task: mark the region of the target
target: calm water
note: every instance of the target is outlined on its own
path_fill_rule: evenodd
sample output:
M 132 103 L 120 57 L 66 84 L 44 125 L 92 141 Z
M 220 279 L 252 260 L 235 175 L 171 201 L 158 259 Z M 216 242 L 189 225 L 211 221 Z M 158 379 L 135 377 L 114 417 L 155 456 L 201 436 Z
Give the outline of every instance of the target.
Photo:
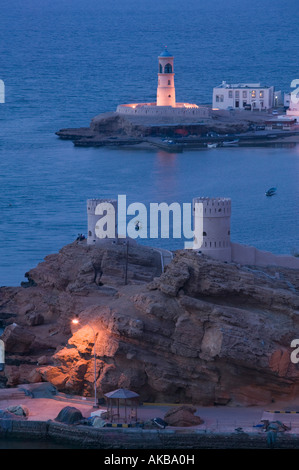
M 222 149 L 210 151 L 195 151 L 171 155 L 160 152 L 75 148 L 71 142 L 59 141 L 54 132 L 63 127 L 87 126 L 95 114 L 115 109 L 118 103 L 137 101 L 154 101 L 157 83 L 157 56 L 166 44 L 175 57 L 177 100 L 199 103 L 211 103 L 212 87 L 223 81 L 260 81 L 285 91 L 289 90 L 291 80 L 298 78 L 298 14 L 297 0 L 264 0 L 229 0 L 153 1 L 128 0 L 124 1 L 74 0 L 2 0 L 0 39 L 1 54 L 0 77 L 6 83 L 6 103 L 0 105 L 0 226 L 2 241 L 0 248 L 0 285 L 18 285 L 23 279 L 24 273 L 43 259 L 45 255 L 55 252 L 82 232 L 86 234 L 86 199 L 92 197 L 115 197 L 119 194 L 127 194 L 128 202 L 190 202 L 194 196 L 231 196 L 233 205 L 232 239 L 283 254 L 299 248 L 298 181 L 299 149 Z M 160 240 L 154 244 L 173 249 L 182 247 L 184 242 Z M 278 196 L 266 198 L 263 191 L 274 185 L 278 187 Z

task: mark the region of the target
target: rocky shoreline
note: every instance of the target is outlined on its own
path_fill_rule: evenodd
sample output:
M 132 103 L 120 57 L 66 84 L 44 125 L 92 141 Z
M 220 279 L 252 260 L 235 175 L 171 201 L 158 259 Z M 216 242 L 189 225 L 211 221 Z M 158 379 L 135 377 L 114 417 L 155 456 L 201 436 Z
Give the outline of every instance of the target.
M 297 270 L 277 267 L 259 268 L 219 262 L 189 250 L 176 251 L 172 261 L 161 275 L 160 255 L 153 248 L 136 245 L 130 248 L 127 268 L 128 280 L 125 284 L 126 254 L 123 246 L 112 244 L 101 247 L 87 246 L 86 241 L 74 241 L 27 273 L 28 282 L 19 287 L 1 287 L 0 317 L 5 328 L 2 338 L 6 346 L 6 362 L 4 371 L 0 373 L 1 386 L 12 387 L 23 383 L 50 382 L 61 392 L 90 396 L 93 390 L 93 336 L 88 324 L 92 324 L 96 331 L 97 373 L 97 385 L 99 396 L 121 386 L 139 392 L 141 401 L 172 403 L 191 403 L 203 405 L 262 405 L 294 398 L 299 390 L 298 366 L 290 361 L 291 341 L 298 336 L 299 279 Z M 83 325 L 76 329 L 72 328 L 71 320 L 77 313 Z
M 216 143 L 220 147 L 228 145 L 234 140 L 238 140 L 238 146 L 248 147 L 253 146 L 295 146 L 299 141 L 299 132 L 298 128 L 284 130 L 280 129 L 256 131 L 262 125 L 271 117 L 264 113 L 250 113 L 241 110 L 238 114 L 223 111 L 219 112 L 211 111 L 210 117 L 201 121 L 181 118 L 179 122 L 170 118 L 152 117 L 128 115 L 122 115 L 116 112 L 104 113 L 93 118 L 89 127 L 62 129 L 56 132 L 57 137 L 66 140 L 72 140 L 75 146 L 88 147 L 128 147 L 145 149 L 160 149 L 169 152 L 176 152 L 191 149 L 206 149 L 208 143 Z

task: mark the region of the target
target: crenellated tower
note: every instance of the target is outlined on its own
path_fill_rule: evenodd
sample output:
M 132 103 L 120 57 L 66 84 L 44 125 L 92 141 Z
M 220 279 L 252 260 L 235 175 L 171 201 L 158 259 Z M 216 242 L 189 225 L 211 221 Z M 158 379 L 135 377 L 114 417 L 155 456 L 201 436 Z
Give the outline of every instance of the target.
M 87 202 L 88 231 L 87 244 L 90 245 L 94 245 L 99 243 L 103 240 L 111 239 L 112 240 L 117 241 L 118 234 L 117 233 L 117 200 L 111 199 L 88 199 Z M 107 226 L 107 220 L 109 227 L 105 228 L 109 230 L 109 238 L 100 238 L 98 236 L 99 233 L 98 228 L 101 224 L 98 224 L 100 220 L 104 221 L 106 226 Z M 101 209 L 99 212 L 99 206 Z
M 193 214 L 194 230 L 195 232 L 193 249 L 198 250 L 207 255 L 220 260 L 230 262 L 231 258 L 230 222 L 231 214 L 231 199 L 227 198 L 193 198 Z

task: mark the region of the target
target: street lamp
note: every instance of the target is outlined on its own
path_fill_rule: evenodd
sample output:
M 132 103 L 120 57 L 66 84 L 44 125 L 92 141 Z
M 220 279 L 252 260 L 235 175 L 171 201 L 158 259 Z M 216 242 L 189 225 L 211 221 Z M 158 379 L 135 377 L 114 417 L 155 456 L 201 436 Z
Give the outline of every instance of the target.
M 90 327 L 92 329 L 94 337 L 94 380 L 94 403 L 93 408 L 98 408 L 97 401 L 97 393 L 96 380 L 97 376 L 96 371 L 96 336 L 94 328 L 89 324 L 87 323 L 86 325 Z M 73 324 L 80 324 L 79 318 L 77 314 L 76 316 L 72 321 Z

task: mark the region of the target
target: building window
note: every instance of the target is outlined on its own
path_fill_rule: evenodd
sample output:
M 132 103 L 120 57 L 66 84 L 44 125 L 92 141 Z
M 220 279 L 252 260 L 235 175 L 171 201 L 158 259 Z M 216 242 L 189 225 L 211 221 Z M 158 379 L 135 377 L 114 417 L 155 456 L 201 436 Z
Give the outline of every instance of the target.
M 204 230 L 203 235 L 203 236 L 207 236 L 207 234 Z
M 159 73 L 163 73 L 163 71 L 161 63 L 159 65 Z
M 169 79 L 168 81 L 168 85 L 171 85 L 171 81 Z
M 239 91 L 236 91 L 235 94 L 235 98 L 239 98 Z
M 246 101 L 243 101 L 243 107 L 245 107 L 247 103 Z
M 224 100 L 224 96 L 222 95 L 220 95 L 220 102 L 223 102 Z
M 247 91 L 243 91 L 243 98 L 247 98 Z
M 262 89 L 259 94 L 259 97 L 262 98 L 264 97 L 264 92 Z
M 260 103 L 260 107 L 263 108 L 264 106 L 264 102 L 262 100 Z
M 169 63 L 165 65 L 164 69 L 164 73 L 172 73 L 172 65 Z
M 256 91 L 254 90 L 252 90 L 251 95 L 252 98 L 256 98 Z
M 235 107 L 238 108 L 239 108 L 239 103 L 238 99 L 235 103 Z
M 168 95 L 169 98 L 171 98 L 171 95 Z
M 219 95 L 216 95 L 216 102 L 219 102 Z
M 231 89 L 228 93 L 228 97 L 231 98 L 233 98 L 233 93 Z

